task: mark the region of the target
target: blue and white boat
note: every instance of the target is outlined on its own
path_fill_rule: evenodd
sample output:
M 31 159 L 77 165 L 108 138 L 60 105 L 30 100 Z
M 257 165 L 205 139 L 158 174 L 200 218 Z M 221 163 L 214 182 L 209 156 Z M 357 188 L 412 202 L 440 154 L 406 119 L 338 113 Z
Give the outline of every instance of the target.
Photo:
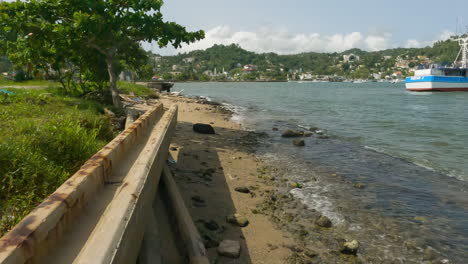
M 416 70 L 414 76 L 406 78 L 406 89 L 412 91 L 468 91 L 468 37 L 457 39 L 461 47 L 460 51 L 454 63 L 454 67 L 435 67 L 433 66 L 429 69 L 424 69 Z M 458 57 L 462 55 L 461 61 L 457 63 Z M 456 67 L 458 65 L 461 67 Z

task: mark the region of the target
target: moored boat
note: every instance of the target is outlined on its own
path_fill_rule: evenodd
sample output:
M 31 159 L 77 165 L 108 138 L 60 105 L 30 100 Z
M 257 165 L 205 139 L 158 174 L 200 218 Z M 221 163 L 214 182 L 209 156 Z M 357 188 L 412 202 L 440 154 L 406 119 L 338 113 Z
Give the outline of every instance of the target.
M 459 53 L 462 57 L 461 61 L 457 63 L 458 57 L 456 59 L 454 63 L 454 67 L 437 67 L 433 65 L 428 69 L 422 69 L 416 70 L 414 76 L 406 78 L 406 89 L 410 91 L 468 91 L 468 39 L 467 37 L 458 39 L 461 49 Z M 456 67 L 458 65 L 461 67 Z

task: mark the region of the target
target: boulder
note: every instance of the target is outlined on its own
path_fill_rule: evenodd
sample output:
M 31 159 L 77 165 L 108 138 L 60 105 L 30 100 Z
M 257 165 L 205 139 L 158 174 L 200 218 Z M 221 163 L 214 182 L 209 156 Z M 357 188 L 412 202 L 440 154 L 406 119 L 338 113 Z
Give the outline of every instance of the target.
M 315 222 L 317 226 L 322 227 L 328 228 L 332 227 L 332 223 L 330 219 L 327 217 L 323 215 L 321 215 Z
M 356 240 L 352 240 L 352 241 L 344 243 L 342 249 L 341 248 L 341 253 L 346 254 L 352 255 L 356 255 L 359 247 L 359 242 Z
M 306 145 L 305 144 L 304 140 L 300 139 L 294 139 L 292 142 L 294 146 L 302 147 Z
M 301 137 L 305 134 L 304 133 L 303 131 L 289 130 L 287 130 L 283 132 L 281 136 L 282 137 L 288 138 L 293 137 Z
M 275 127 L 274 128 L 273 126 L 272 131 L 278 131 L 279 129 Z
M 242 193 L 250 193 L 250 191 L 248 187 L 237 187 L 236 186 L 235 191 Z
M 240 227 L 246 227 L 249 223 L 249 222 L 245 216 L 238 214 L 232 214 L 234 215 L 229 215 L 226 217 L 226 221 L 229 223 L 236 225 Z
M 224 240 L 219 244 L 219 248 L 218 246 L 217 251 L 219 255 L 231 258 L 239 258 L 240 256 L 241 247 L 239 242 L 238 241 L 230 240 Z
M 207 134 L 215 134 L 215 130 L 214 129 L 211 125 L 207 124 L 204 124 L 198 123 L 193 125 L 193 131 L 198 132 L 196 133 Z

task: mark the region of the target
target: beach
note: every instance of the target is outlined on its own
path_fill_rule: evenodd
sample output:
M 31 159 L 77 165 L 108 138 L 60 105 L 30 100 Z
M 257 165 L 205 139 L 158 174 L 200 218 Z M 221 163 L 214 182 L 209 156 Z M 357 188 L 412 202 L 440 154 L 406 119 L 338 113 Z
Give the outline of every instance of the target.
M 215 85 L 202 88 L 195 84 L 180 86 L 188 90 L 189 97 L 162 96 L 161 101 L 167 106 L 175 103 L 179 105 L 179 122 L 171 150 L 175 162 L 172 166 L 177 181 L 194 220 L 208 248 L 210 259 L 219 263 L 449 263 L 462 263 L 464 244 L 456 241 L 464 241 L 463 236 L 455 235 L 464 224 L 457 219 L 464 214 L 464 196 L 454 195 L 463 191 L 465 183 L 399 157 L 390 155 L 335 135 L 335 131 L 299 122 L 294 118 L 300 109 L 287 108 L 292 114 L 289 118 L 267 109 L 272 105 L 259 100 L 269 100 L 268 93 L 260 95 L 258 90 L 269 90 L 261 87 L 244 92 L 248 95 L 233 94 L 235 89 L 241 88 L 243 84 L 223 88 Z M 216 244 L 226 238 L 241 242 L 242 253 L 239 260 L 218 256 Z M 282 133 L 289 129 L 308 134 L 310 130 L 316 130 L 310 135 L 298 138 L 305 141 L 305 148 L 292 145 L 293 138 L 282 138 Z M 246 217 L 250 224 L 241 228 L 227 222 L 225 218 L 234 213 L 238 213 Z M 195 123 L 211 124 L 216 131 L 215 135 L 198 134 L 192 130 Z M 344 244 L 356 242 L 358 250 L 350 254 L 344 250 Z M 331 221 L 330 226 L 318 222 L 322 215 Z M 237 187 L 247 187 L 251 193 L 236 192 Z M 310 119 L 325 119 L 319 115 L 309 115 Z M 439 193 L 440 198 L 435 199 L 429 192 Z M 212 220 L 217 223 L 218 229 L 212 230 Z M 208 95 L 221 104 L 206 97 L 193 95 Z M 294 93 L 290 95 L 295 98 L 299 94 Z M 191 86 L 198 89 L 192 91 Z
M 257 176 L 265 164 L 257 158 L 253 153 L 256 142 L 255 135 L 242 129 L 240 124 L 232 122 L 230 118 L 231 113 L 218 106 L 196 103 L 197 100 L 180 97 L 163 97 L 161 100 L 166 107 L 176 103 L 179 108 L 178 124 L 170 150 L 175 162 L 172 166 L 176 181 L 199 231 L 204 238 L 210 260 L 218 260 L 222 263 L 284 263 L 291 254 L 291 249 L 298 246 L 291 235 L 278 229 L 265 215 L 254 213 L 257 205 L 262 202 L 265 193 L 273 192 L 273 188 L 259 181 Z M 239 258 L 234 259 L 218 256 L 215 244 L 226 239 L 239 241 L 241 245 L 241 254 Z M 196 123 L 211 124 L 216 132 L 215 136 L 195 133 L 191 127 Z M 243 215 L 249 222 L 246 227 L 240 227 L 226 222 L 226 217 L 236 213 Z M 249 189 L 249 193 L 245 193 L 234 191 L 239 187 L 245 187 Z M 209 242 L 210 239 L 217 242 Z

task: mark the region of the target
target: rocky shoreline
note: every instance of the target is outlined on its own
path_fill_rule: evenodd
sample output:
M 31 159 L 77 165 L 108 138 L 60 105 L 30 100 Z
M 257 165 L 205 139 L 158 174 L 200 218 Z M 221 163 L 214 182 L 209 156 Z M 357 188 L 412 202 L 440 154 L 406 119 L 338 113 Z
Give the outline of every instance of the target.
M 219 131 L 220 127 L 226 126 L 236 127 L 230 133 L 217 133 L 211 137 L 222 136 L 221 145 L 216 145 L 217 151 L 231 152 L 225 161 L 218 152 L 217 162 L 224 164 L 215 168 L 209 161 L 204 161 L 202 155 L 192 153 L 193 162 L 205 168 L 187 168 L 179 162 L 173 168 L 182 189 L 193 190 L 196 185 L 207 186 L 207 190 L 197 190 L 197 195 L 187 194 L 186 201 L 193 206 L 192 213 L 209 252 L 210 259 L 216 263 L 452 263 L 442 257 L 434 250 L 416 242 L 395 240 L 402 243 L 401 247 L 404 248 L 404 258 L 390 260 L 385 255 L 386 248 L 377 250 L 364 242 L 353 232 L 348 232 L 349 226 L 334 222 L 317 210 L 309 208 L 293 195 L 294 190 L 299 190 L 306 185 L 323 183 L 312 177 L 305 182 L 297 182 L 287 176 L 291 168 L 280 167 L 255 155 L 257 149 L 267 134 L 245 131 L 238 125 L 232 124 L 230 119 L 234 113 L 217 102 L 208 101 L 203 98 L 167 97 L 168 102 L 191 105 L 191 111 L 205 112 L 204 119 L 208 116 L 224 120 L 221 126 L 217 121 L 204 123 L 214 125 L 214 130 Z M 217 174 L 224 174 L 235 208 L 222 215 L 210 212 L 209 200 L 205 197 L 207 192 L 217 187 L 214 181 Z M 265 217 L 269 221 L 273 228 L 281 231 L 280 239 L 272 239 L 268 242 L 259 244 L 255 249 L 249 248 L 252 243 L 236 243 L 231 241 L 249 240 L 247 231 L 258 221 L 260 227 L 265 225 Z M 313 137 L 320 141 L 329 137 L 318 128 L 292 131 L 275 127 L 273 131 L 278 131 L 278 136 L 293 137 L 292 144 L 303 147 L 305 146 L 296 140 L 305 137 Z M 283 259 L 276 262 L 261 261 L 262 256 L 276 254 Z M 323 178 L 327 174 L 341 184 L 349 184 L 338 175 L 328 172 L 321 172 Z M 253 164 L 250 169 L 245 169 L 248 175 L 241 175 L 240 168 L 249 161 Z M 367 187 L 365 183 L 351 183 L 356 192 Z M 394 230 L 398 234 L 398 228 L 391 222 L 379 222 Z M 177 142 L 171 152 L 180 152 L 181 142 Z M 225 253 L 226 249 L 239 248 L 239 255 L 235 252 Z M 231 163 L 240 163 L 240 167 L 235 167 L 227 172 Z M 182 140 L 193 139 L 193 135 L 185 131 L 179 137 L 185 133 L 187 138 Z M 250 254 L 246 258 L 242 252 L 246 247 Z M 238 231 L 236 236 L 229 230 L 233 227 Z M 242 206 L 235 203 L 238 196 Z M 255 230 L 257 236 L 263 230 Z M 255 256 L 254 251 L 259 252 L 259 257 Z M 191 130 L 193 123 L 186 128 Z M 205 209 L 200 215 L 200 208 Z M 172 153 L 177 156 L 181 153 Z

